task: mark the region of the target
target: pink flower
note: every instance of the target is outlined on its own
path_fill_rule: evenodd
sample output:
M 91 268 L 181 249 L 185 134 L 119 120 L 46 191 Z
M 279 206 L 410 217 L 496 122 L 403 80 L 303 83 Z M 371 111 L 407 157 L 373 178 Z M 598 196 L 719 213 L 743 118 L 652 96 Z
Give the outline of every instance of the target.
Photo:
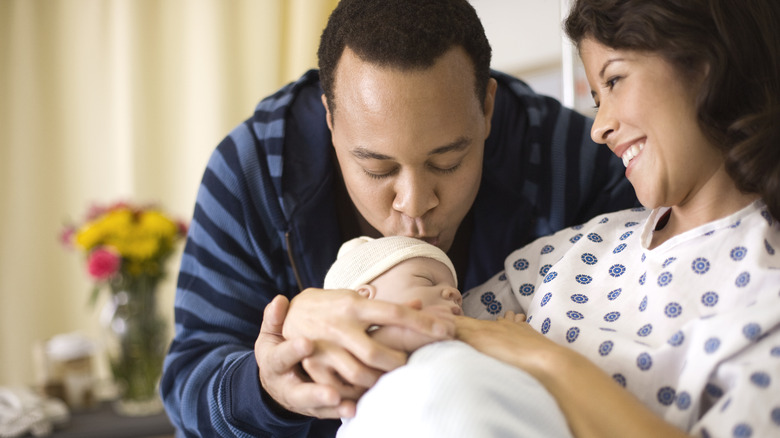
M 176 222 L 179 234 L 182 236 L 186 236 L 188 232 L 188 226 L 186 222 L 179 220 L 176 221 Z
M 107 212 L 109 210 L 104 206 L 96 204 L 93 204 L 89 206 L 85 219 L 87 221 L 91 221 L 97 218 Z
M 105 280 L 109 278 L 119 270 L 121 259 L 119 255 L 114 251 L 104 247 L 99 247 L 89 254 L 87 262 L 87 268 L 90 275 L 97 280 Z
M 65 247 L 69 249 L 73 248 L 73 241 L 76 230 L 74 226 L 70 225 L 66 225 L 61 232 L 59 236 L 60 243 Z

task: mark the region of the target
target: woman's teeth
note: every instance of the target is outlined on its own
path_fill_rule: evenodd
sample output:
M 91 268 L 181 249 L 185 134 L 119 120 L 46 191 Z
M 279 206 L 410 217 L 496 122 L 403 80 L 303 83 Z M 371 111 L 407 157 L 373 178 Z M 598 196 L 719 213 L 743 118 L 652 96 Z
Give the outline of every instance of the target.
M 627 149 L 622 156 L 623 163 L 626 168 L 629 164 L 630 160 L 637 156 L 644 147 L 644 143 L 640 143 L 642 144 L 636 145 L 636 144 Z

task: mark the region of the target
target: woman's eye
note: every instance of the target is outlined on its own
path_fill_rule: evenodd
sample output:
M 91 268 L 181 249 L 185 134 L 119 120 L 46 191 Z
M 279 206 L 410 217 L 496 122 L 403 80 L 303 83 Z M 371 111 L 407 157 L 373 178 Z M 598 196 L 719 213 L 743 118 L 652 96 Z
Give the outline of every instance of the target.
M 613 89 L 616 84 L 620 78 L 621 77 L 616 76 L 609 79 L 605 82 L 606 87 L 611 90 L 612 89 Z

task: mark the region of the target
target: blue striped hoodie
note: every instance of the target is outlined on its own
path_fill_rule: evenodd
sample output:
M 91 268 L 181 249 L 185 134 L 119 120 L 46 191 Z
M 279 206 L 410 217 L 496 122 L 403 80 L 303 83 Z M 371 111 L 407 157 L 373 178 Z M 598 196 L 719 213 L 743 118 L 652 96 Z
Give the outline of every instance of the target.
M 202 179 L 181 264 L 175 302 L 175 336 L 165 361 L 161 389 L 166 410 L 177 429 L 177 436 L 240 437 L 333 437 L 340 421 L 314 419 L 282 411 L 261 388 L 253 350 L 266 304 L 278 293 L 291 298 L 305 287 L 320 287 L 342 241 L 336 212 L 334 187 L 339 175 L 332 160 L 330 135 L 326 123 L 317 71 L 313 70 L 259 103 L 252 117 L 235 128 L 214 150 Z M 469 218 L 474 221 L 462 286 L 466 290 L 483 282 L 501 269 L 505 255 L 540 236 L 582 222 L 599 213 L 634 206 L 637 200 L 625 177 L 622 163 L 606 148 L 591 142 L 589 134 L 592 121 L 533 91 L 520 80 L 493 71 L 498 86 L 491 132 L 485 144 L 483 178 Z

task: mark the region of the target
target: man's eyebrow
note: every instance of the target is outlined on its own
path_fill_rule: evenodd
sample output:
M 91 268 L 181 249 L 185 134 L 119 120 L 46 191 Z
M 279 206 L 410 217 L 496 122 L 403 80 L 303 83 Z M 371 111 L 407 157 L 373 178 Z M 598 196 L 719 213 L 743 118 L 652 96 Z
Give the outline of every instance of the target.
M 450 152 L 463 150 L 467 148 L 472 141 L 467 137 L 461 137 L 452 142 L 434 149 L 428 153 L 429 156 L 443 154 Z M 380 160 L 393 160 L 393 157 L 370 150 L 363 146 L 358 146 L 350 151 L 351 154 L 358 159 L 363 160 L 369 159 Z
M 449 144 L 439 147 L 429 152 L 429 156 L 433 155 L 442 154 L 455 151 L 461 151 L 467 148 L 472 142 L 471 138 L 465 137 L 460 137 L 454 141 Z
M 359 146 L 349 151 L 350 153 L 358 159 L 363 160 L 369 159 L 382 160 L 391 160 L 392 157 L 372 151 L 363 146 Z

